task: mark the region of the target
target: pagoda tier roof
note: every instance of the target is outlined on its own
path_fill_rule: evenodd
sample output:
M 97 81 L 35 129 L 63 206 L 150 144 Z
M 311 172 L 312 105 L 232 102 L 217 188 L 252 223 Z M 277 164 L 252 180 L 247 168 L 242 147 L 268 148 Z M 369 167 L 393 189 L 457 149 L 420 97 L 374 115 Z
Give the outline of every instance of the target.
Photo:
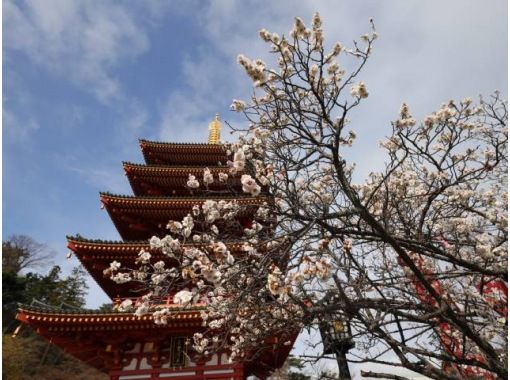
M 153 344 L 157 342 L 168 342 L 171 337 L 190 337 L 196 332 L 203 331 L 201 312 L 204 307 L 198 306 L 182 309 L 175 305 L 165 305 L 170 311 L 167 324 L 156 324 L 151 314 L 138 317 L 132 312 L 101 312 L 97 310 L 63 310 L 53 307 L 44 307 L 19 304 L 17 319 L 33 328 L 39 334 L 75 357 L 104 372 L 127 365 L 134 352 L 143 352 L 136 351 L 135 344 Z M 259 353 L 252 360 L 245 363 L 246 375 L 254 374 L 262 378 L 267 377 L 271 371 L 282 366 L 290 351 L 297 336 L 297 332 L 287 332 L 285 336 L 274 337 L 260 343 Z M 153 355 L 154 351 L 144 351 L 141 355 Z M 287 340 L 291 344 L 281 344 Z M 170 369 L 166 372 L 176 371 Z
M 240 174 L 233 176 L 229 174 L 228 183 L 220 183 L 218 180 L 218 173 L 229 173 L 229 166 L 214 166 L 209 168 L 215 179 L 214 183 L 210 185 L 208 189 L 204 189 L 190 190 L 186 185 L 189 175 L 193 175 L 201 181 L 204 171 L 204 166 L 190 166 L 148 165 L 125 162 L 123 164 L 125 172 L 135 195 L 142 196 L 188 195 L 200 193 L 211 195 L 217 193 L 241 192 Z
M 156 324 L 153 319 L 152 315 L 136 316 L 131 312 L 102 312 L 94 310 L 65 311 L 50 307 L 37 307 L 25 305 L 19 305 L 17 319 L 35 329 L 37 333 L 63 349 L 70 354 L 102 371 L 106 372 L 112 368 L 113 354 L 114 349 L 130 342 L 151 341 L 161 341 L 174 336 L 191 336 L 195 332 L 202 330 L 202 320 L 200 316 L 200 307 L 189 308 L 184 310 L 174 306 L 165 306 L 172 310 L 166 325 Z
M 139 323 L 145 321 L 153 320 L 152 314 L 147 314 L 141 317 L 135 316 L 133 312 L 102 311 L 95 309 L 63 309 L 59 307 L 51 306 L 42 306 L 22 304 L 18 304 L 18 312 L 30 317 L 26 319 L 37 321 L 41 324 L 45 323 L 53 325 L 78 325 L 87 323 L 92 325 L 97 324 Z M 163 305 L 170 310 L 170 315 L 169 319 L 174 321 L 189 319 L 201 320 L 200 313 L 204 308 L 204 305 L 189 306 L 184 309 L 180 306 L 176 304 Z M 18 315 L 18 320 L 23 316 Z M 84 319 L 73 319 L 82 317 Z M 52 320 L 48 319 L 53 316 Z
M 201 144 L 179 143 L 158 142 L 140 139 L 139 142 L 146 164 L 153 164 L 175 165 L 188 166 L 196 166 L 200 165 L 207 166 L 225 165 L 228 159 L 225 147 L 220 144 Z
M 221 201 L 234 201 L 241 206 L 257 206 L 269 201 L 269 197 L 263 196 L 255 197 L 235 195 L 213 196 L 208 195 L 198 196 L 180 196 L 164 197 L 142 196 L 131 196 L 115 195 L 107 193 L 100 193 L 101 202 L 103 203 L 123 240 L 147 240 L 154 235 L 163 236 L 167 234 L 166 227 L 167 223 L 171 220 L 181 220 L 190 213 L 193 206 L 202 204 L 208 200 Z M 240 217 L 251 215 L 253 211 L 248 208 L 240 212 Z
M 158 250 L 151 250 L 148 241 L 127 242 L 115 241 L 91 240 L 80 237 L 67 236 L 68 248 L 73 251 L 76 256 L 96 282 L 112 300 L 118 297 L 122 298 L 131 297 L 138 297 L 143 294 L 139 283 L 134 283 L 118 284 L 109 278 L 104 276 L 103 271 L 109 267 L 111 262 L 114 260 L 121 263 L 123 267 L 135 269 L 137 265 L 135 262 L 141 249 L 150 251 L 154 262 L 162 260 L 170 267 L 176 265 L 175 261 L 162 253 Z M 242 254 L 242 243 L 226 243 L 229 250 L 234 254 Z M 190 246 L 200 247 L 195 244 L 184 244 L 183 247 Z
M 140 249 L 150 250 L 150 246 L 148 240 L 127 241 L 94 239 L 88 239 L 79 235 L 77 236 L 66 236 L 68 242 L 72 243 L 77 247 L 81 248 L 101 251 L 105 250 L 114 255 L 118 252 L 139 252 Z M 238 242 L 225 242 L 230 251 L 241 251 L 244 243 Z M 184 247 L 200 247 L 201 245 L 196 243 L 190 243 L 181 245 Z M 158 251 L 154 251 L 156 255 Z M 206 246 L 206 243 L 202 246 Z

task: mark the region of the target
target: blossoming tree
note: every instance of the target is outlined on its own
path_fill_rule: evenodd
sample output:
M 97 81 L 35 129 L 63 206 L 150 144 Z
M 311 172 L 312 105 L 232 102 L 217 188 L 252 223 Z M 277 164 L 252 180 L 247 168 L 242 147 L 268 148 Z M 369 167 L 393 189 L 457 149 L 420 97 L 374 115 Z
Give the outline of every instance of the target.
M 167 269 L 163 262 L 151 263 L 149 252 L 140 252 L 140 268 L 129 270 L 114 262 L 109 272 L 115 281 L 140 280 L 151 292 L 134 306 L 128 302 L 120 308 L 136 307 L 136 313 L 153 312 L 157 323 L 164 323 L 169 310 L 153 307 L 156 298 L 179 282 L 181 289 L 173 299 L 184 307 L 201 301 L 206 307 L 203 316 L 208 332 L 195 335 L 194 349 L 205 354 L 227 346 L 233 359 L 256 352 L 258 342 L 276 334 L 284 345 L 302 327 L 312 327 L 340 313 L 357 345 L 347 357 L 351 363 L 375 363 L 404 367 L 435 379 L 494 378 L 507 377 L 507 106 L 498 93 L 476 104 L 470 99 L 447 102 L 421 122 L 415 121 L 407 104 L 401 105 L 399 117 L 388 131 L 389 137 L 381 143 L 387 158 L 384 168 L 357 184 L 353 179 L 354 165 L 345 159 L 345 151 L 355 144 L 355 131 L 348 130 L 349 114 L 369 96 L 368 88 L 358 78 L 371 53 L 377 34 L 373 28 L 349 49 L 337 42 L 329 51 L 324 45 L 321 18 L 315 13 L 310 29 L 298 17 L 288 38 L 263 30 L 259 33 L 276 57 L 275 68 L 240 55 L 238 59 L 256 88 L 250 101 L 233 100 L 233 110 L 243 113 L 250 124 L 236 143 L 225 145 L 232 158 L 229 171 L 214 178 L 206 168 L 202 179 L 190 175 L 188 187 L 206 189 L 215 181 L 226 182 L 229 175 L 242 173 L 242 191 L 251 195 L 270 194 L 268 202 L 254 211 L 251 225 L 242 225 L 236 217 L 243 209 L 234 202 L 206 202 L 181 221 L 170 221 L 168 237 L 154 237 L 150 244 L 176 260 L 178 266 Z M 244 255 L 233 255 L 228 248 L 228 242 L 241 236 L 244 242 Z M 340 67 L 340 57 L 349 63 L 350 70 Z M 201 243 L 203 248 L 185 246 L 189 242 Z

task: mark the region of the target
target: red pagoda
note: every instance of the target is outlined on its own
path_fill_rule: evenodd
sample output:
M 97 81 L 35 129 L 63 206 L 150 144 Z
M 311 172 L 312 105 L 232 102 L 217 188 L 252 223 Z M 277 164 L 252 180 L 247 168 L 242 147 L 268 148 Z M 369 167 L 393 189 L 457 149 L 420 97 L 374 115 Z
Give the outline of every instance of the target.
M 155 325 L 151 315 L 137 316 L 130 312 L 66 311 L 49 307 L 20 306 L 17 319 L 35 329 L 38 334 L 84 362 L 108 374 L 112 380 L 177 378 L 181 380 L 216 379 L 243 379 L 252 374 L 263 379 L 285 362 L 292 345 L 278 345 L 278 339 L 265 343 L 262 354 L 250 361 L 229 363 L 227 352 L 220 352 L 204 358 L 195 354 L 188 343 L 193 334 L 203 330 L 199 307 L 180 309 L 168 296 L 165 306 L 174 311 L 166 325 Z M 206 197 L 198 191 L 192 192 L 185 186 L 189 175 L 201 176 L 205 167 L 209 167 L 213 174 L 227 170 L 227 154 L 219 139 L 220 123 L 218 117 L 209 125 L 210 133 L 208 144 L 165 143 L 139 140 L 145 164 L 124 163 L 124 169 L 135 196 L 124 196 L 101 193 L 100 198 L 121 237 L 121 241 L 90 240 L 77 236 L 68 238 L 68 246 L 99 285 L 116 305 L 128 298 L 134 300 L 142 295 L 133 283 L 117 284 L 102 274 L 114 259 L 127 267 L 136 267 L 135 262 L 141 249 L 150 251 L 149 240 L 152 236 L 164 236 L 166 223 L 170 220 L 180 220 L 190 212 L 192 207 L 209 199 L 236 199 L 239 204 L 258 206 L 267 200 L 267 196 L 250 197 L 240 193 L 226 196 L 221 187 L 227 186 L 231 189 L 240 190 L 240 177 L 229 178 L 228 184 L 215 183 Z M 228 250 L 242 254 L 241 244 L 231 243 Z M 156 260 L 168 260 L 165 256 L 155 250 L 150 252 Z

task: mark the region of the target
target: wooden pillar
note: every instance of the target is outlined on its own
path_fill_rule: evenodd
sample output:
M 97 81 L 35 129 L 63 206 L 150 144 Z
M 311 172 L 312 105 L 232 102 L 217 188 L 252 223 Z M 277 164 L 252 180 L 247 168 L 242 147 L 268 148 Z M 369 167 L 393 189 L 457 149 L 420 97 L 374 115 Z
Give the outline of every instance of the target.
M 159 378 L 159 370 L 161 367 L 161 351 L 160 353 L 161 348 L 161 344 L 159 341 L 155 341 L 151 343 L 153 343 L 152 352 L 149 363 L 152 367 L 153 371 L 151 375 L 151 379 L 155 379 Z
M 204 369 L 205 361 L 202 359 L 201 359 L 196 362 L 197 366 L 196 371 L 195 369 L 195 374 L 196 376 L 200 376 L 200 379 L 204 379 Z
M 245 371 L 244 364 L 238 364 L 232 369 L 234 369 L 233 378 L 235 380 L 245 380 L 246 376 L 245 375 Z

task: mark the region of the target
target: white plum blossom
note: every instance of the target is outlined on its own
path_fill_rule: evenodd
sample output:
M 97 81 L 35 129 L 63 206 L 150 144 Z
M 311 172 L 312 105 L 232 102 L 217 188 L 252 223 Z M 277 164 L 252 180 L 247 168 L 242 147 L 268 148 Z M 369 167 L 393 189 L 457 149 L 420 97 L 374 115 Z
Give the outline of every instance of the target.
M 208 322 L 208 327 L 212 329 L 218 329 L 222 328 L 225 322 L 225 319 L 221 318 L 222 319 L 211 320 L 213 321 Z
M 232 103 L 230 108 L 235 111 L 238 112 L 244 111 L 246 106 L 245 102 L 240 100 L 234 99 Z
M 157 271 L 163 271 L 165 267 L 165 262 L 163 261 L 159 261 L 154 264 L 154 269 Z
M 242 188 L 244 192 L 249 193 L 253 196 L 256 196 L 260 194 L 260 187 L 253 178 L 249 175 L 246 174 L 241 177 Z
M 183 226 L 182 223 L 175 221 L 169 221 L 169 222 L 166 227 L 169 231 L 176 234 L 180 234 L 182 231 Z
M 244 170 L 245 164 L 245 157 L 244 150 L 242 149 L 238 149 L 234 154 L 233 161 L 234 159 L 232 168 L 234 173 L 242 172 Z
M 194 340 L 194 347 L 197 352 L 201 353 L 205 353 L 206 351 L 205 349 L 208 345 L 209 344 L 209 340 L 207 338 L 203 338 L 203 335 L 200 333 L 195 333 L 193 338 Z
M 272 271 L 268 274 L 267 281 L 267 286 L 272 295 L 279 295 L 282 291 L 280 277 L 282 273 L 278 267 L 277 266 L 273 266 Z
M 345 238 L 343 242 L 343 249 L 348 252 L 352 250 L 353 244 L 352 245 L 352 240 L 348 238 Z
M 164 309 L 157 310 L 152 314 L 155 324 L 160 325 L 166 325 L 168 322 L 168 317 L 170 314 L 170 310 L 167 308 L 162 308 Z
M 151 237 L 150 241 L 149 241 L 151 249 L 159 249 L 163 247 L 164 245 L 164 243 L 156 236 L 152 236 L 154 237 Z
M 176 293 L 173 298 L 173 302 L 180 306 L 184 306 L 189 304 L 193 298 L 193 293 L 188 290 L 184 289 Z
M 147 279 L 148 275 L 148 274 L 146 271 L 142 270 L 136 270 L 132 272 L 132 276 L 134 280 L 140 281 L 144 281 Z
M 121 273 L 119 272 L 112 276 L 111 279 L 118 284 L 121 284 L 126 283 L 132 280 L 132 278 L 129 273 Z
M 317 262 L 315 263 L 316 269 L 316 274 L 319 279 L 323 281 L 327 279 L 331 276 L 332 264 L 331 260 L 327 258 L 322 258 Z
M 227 246 L 222 242 L 216 242 L 212 245 L 212 249 L 215 254 L 221 256 L 221 257 L 225 256 L 228 252 Z
M 252 61 L 242 55 L 238 55 L 238 63 L 243 66 L 247 73 L 255 83 L 260 84 L 265 80 L 265 65 L 263 61 L 259 60 Z
M 135 316 L 136 316 L 139 318 L 149 313 L 150 311 L 150 306 L 148 302 L 143 302 L 137 306 L 135 305 L 137 307 L 135 312 Z
M 146 264 L 150 262 L 151 256 L 150 252 L 147 251 L 143 249 L 141 249 L 138 255 L 138 257 L 137 261 L 143 263 L 141 264 Z
M 398 128 L 402 128 L 414 126 L 416 124 L 416 120 L 410 114 L 408 105 L 404 102 L 401 106 L 400 111 L 400 120 L 397 120 L 394 125 Z
M 290 33 L 291 36 L 295 38 L 302 38 L 306 37 L 310 33 L 307 29 L 304 23 L 301 18 L 297 17 L 296 16 L 294 27 Z
M 162 244 L 160 249 L 163 254 L 169 257 L 174 257 L 176 253 L 180 251 L 181 247 L 180 243 L 178 239 L 174 239 L 171 235 L 168 235 L 159 241 Z
M 224 183 L 226 183 L 228 179 L 228 174 L 226 173 L 221 172 L 218 174 L 219 180 L 219 182 Z
M 194 227 L 194 223 L 193 218 L 191 214 L 189 214 L 183 219 L 182 223 L 183 229 L 183 234 L 185 237 L 189 237 Z
M 235 262 L 235 260 L 233 256 L 229 251 L 227 254 L 226 261 L 226 263 L 229 265 L 233 265 Z
M 364 83 L 362 82 L 359 83 L 351 87 L 351 93 L 350 91 L 351 96 L 361 98 L 367 98 L 369 94 Z
M 319 69 L 317 65 L 315 64 L 313 64 L 310 69 L 309 71 L 309 75 L 312 80 L 317 76 Z
M 208 186 L 214 182 L 214 178 L 209 168 L 205 168 L 204 170 L 203 179 L 204 185 Z
M 272 41 L 271 40 L 271 36 L 270 32 L 269 32 L 265 29 L 261 29 L 259 32 L 259 34 L 263 41 L 268 42 Z
M 155 273 L 151 275 L 151 283 L 154 285 L 158 285 L 162 283 L 166 280 L 167 276 L 166 274 L 162 273 Z
M 119 304 L 118 309 L 118 310 L 122 312 L 126 311 L 130 311 L 133 307 L 133 303 L 131 299 L 130 300 L 129 298 L 124 300 Z
M 222 275 L 220 271 L 216 269 L 211 269 L 204 269 L 202 270 L 202 274 L 205 280 L 212 283 L 218 283 L 221 279 Z
M 188 180 L 187 182 L 187 186 L 192 189 L 200 188 L 199 187 L 200 185 L 198 181 L 194 175 L 189 174 Z

